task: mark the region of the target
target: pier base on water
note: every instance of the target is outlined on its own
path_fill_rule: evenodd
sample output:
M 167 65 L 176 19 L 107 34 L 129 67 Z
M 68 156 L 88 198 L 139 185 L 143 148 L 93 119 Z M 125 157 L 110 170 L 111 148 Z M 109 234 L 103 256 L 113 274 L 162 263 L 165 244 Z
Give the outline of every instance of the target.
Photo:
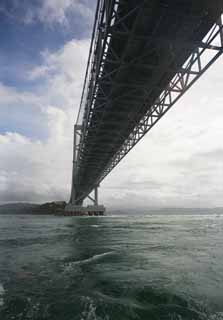
M 64 215 L 73 216 L 81 216 L 85 215 L 94 216 L 100 216 L 104 215 L 105 211 L 105 207 L 102 205 L 89 205 L 85 207 L 84 206 L 76 205 L 69 203 L 65 206 Z
M 100 216 L 104 215 L 105 211 L 105 207 L 103 205 L 99 205 L 98 200 L 98 189 L 99 185 L 95 185 L 94 189 L 91 191 L 94 191 L 92 196 L 89 194 L 85 196 L 86 199 L 87 198 L 92 201 L 92 205 L 84 206 L 83 205 L 84 196 L 80 198 L 76 199 L 76 191 L 77 185 L 72 182 L 72 188 L 70 201 L 65 207 L 65 209 L 63 215 L 80 216 L 84 215 L 95 216 Z M 75 165 L 74 167 L 74 168 L 76 172 Z

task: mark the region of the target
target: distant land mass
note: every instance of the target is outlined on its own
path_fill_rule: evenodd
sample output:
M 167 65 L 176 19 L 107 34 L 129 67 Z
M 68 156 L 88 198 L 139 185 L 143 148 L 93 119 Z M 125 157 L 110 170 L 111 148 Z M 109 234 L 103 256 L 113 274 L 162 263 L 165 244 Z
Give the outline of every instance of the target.
M 42 204 L 24 203 L 9 203 L 1 205 L 0 206 L 0 214 L 43 214 L 55 214 L 59 211 L 64 210 L 66 203 L 67 202 L 61 201 L 57 201 L 55 202 L 51 202 Z
M 141 214 L 139 215 L 148 214 L 146 215 L 153 214 L 161 215 L 182 214 L 196 214 L 200 215 L 205 214 L 223 214 L 223 207 L 209 208 L 179 208 L 173 207 L 175 208 L 133 208 L 129 209 L 125 208 L 115 209 L 107 209 L 107 215 L 126 215 L 124 214 L 134 215 Z M 23 202 L 15 203 L 9 203 L 0 205 L 0 214 L 30 214 L 28 215 L 37 214 L 41 215 L 56 214 L 64 210 L 66 203 L 65 201 L 57 201 L 51 202 L 41 204 L 27 203 L 21 203 Z

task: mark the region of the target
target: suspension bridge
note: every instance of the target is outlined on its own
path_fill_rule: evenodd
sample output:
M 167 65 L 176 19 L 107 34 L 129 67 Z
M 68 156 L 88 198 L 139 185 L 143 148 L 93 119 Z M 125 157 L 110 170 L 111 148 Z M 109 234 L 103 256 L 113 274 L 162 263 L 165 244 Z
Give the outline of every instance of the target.
M 104 212 L 104 207 L 98 204 L 98 187 L 101 182 L 143 137 L 209 68 L 223 54 L 223 0 L 98 0 L 96 10 L 89 55 L 78 117 L 74 129 L 73 164 L 71 198 L 65 210 L 78 213 L 85 212 L 99 214 Z M 83 207 L 83 200 L 88 197 L 93 201 L 92 206 Z

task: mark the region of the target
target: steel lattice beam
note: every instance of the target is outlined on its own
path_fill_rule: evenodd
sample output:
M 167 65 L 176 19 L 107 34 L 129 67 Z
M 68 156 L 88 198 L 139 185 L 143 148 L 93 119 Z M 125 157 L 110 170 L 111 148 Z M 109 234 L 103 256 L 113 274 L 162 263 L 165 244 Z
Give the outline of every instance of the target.
M 198 13 L 185 14 L 181 8 L 177 11 L 171 0 L 164 0 L 168 5 L 163 5 L 151 32 L 148 35 L 146 30 L 139 35 L 141 19 L 145 19 L 145 9 L 149 14 L 156 2 L 113 0 L 99 0 L 97 6 L 90 50 L 80 108 L 76 128 L 76 137 L 74 151 L 73 186 L 71 201 L 81 202 L 108 174 L 142 138 L 202 75 L 223 52 L 223 29 L 221 17 L 214 25 L 206 36 L 204 36 L 211 27 L 210 18 L 205 17 L 204 13 Z M 182 39 L 174 34 L 168 38 L 160 32 L 163 21 L 168 13 L 179 20 L 179 13 L 187 23 L 185 32 L 190 33 L 190 24 L 195 26 L 201 24 L 206 31 L 202 37 L 202 32 L 197 31 L 197 37 L 190 37 Z M 131 54 L 137 47 L 143 45 L 143 50 L 137 55 Z M 128 74 L 132 69 L 135 73 L 135 77 L 129 78 Z M 223 7 L 219 0 L 218 7 L 219 12 L 223 12 Z M 126 45 L 120 50 L 123 41 Z M 208 19 L 205 27 L 204 18 Z M 164 52 L 169 53 L 165 59 Z M 163 82 L 163 74 L 167 75 Z M 205 0 L 208 6 L 212 6 Z M 185 1 L 186 7 L 189 1 Z
M 183 95 L 223 53 L 223 27 L 222 18 L 217 22 L 213 27 L 208 37 L 201 47 L 198 46 L 184 65 L 182 69 L 178 71 L 167 87 L 157 99 L 148 111 L 147 113 L 136 126 L 131 134 L 119 150 L 113 157 L 111 161 L 98 180 L 100 183 L 108 174 L 144 136 L 163 116 Z M 208 51 L 214 51 L 214 55 L 207 56 Z M 218 41 L 220 45 L 215 46 L 211 44 Z

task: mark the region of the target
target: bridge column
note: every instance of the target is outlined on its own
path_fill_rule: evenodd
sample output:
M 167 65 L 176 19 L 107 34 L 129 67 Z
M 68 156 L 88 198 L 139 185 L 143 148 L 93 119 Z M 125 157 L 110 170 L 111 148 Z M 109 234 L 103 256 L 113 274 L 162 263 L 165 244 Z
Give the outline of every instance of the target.
M 82 126 L 78 125 L 74 125 L 74 129 L 73 148 L 73 159 L 72 178 L 71 195 L 69 203 L 70 201 L 74 206 L 76 203 L 76 197 L 77 179 L 77 156 L 80 137 L 80 133 Z
M 95 206 L 96 205 L 98 205 L 98 186 L 96 186 L 94 190 Z
M 98 189 L 99 185 L 97 185 L 96 187 L 95 185 L 94 192 L 94 197 L 93 197 L 89 195 L 86 197 L 91 200 L 95 206 L 98 206 Z
M 68 212 L 68 215 L 91 215 L 89 216 L 98 215 L 104 215 L 105 209 L 106 208 L 102 205 L 99 205 L 98 200 L 98 186 L 99 188 L 98 184 L 93 190 L 93 196 L 89 195 L 87 195 L 87 198 L 91 200 L 93 204 L 85 207 L 82 204 L 83 201 L 80 202 L 75 200 L 72 202 L 68 203 L 65 209 L 65 212 Z M 74 192 L 75 190 L 75 185 L 74 187 Z
M 82 126 L 80 125 L 76 125 L 75 123 L 74 128 L 73 148 L 73 160 L 72 175 L 71 194 L 69 202 L 65 208 L 65 211 L 69 212 L 73 211 L 77 214 L 82 214 L 83 210 L 83 200 L 76 200 L 78 182 L 77 179 L 77 160 L 78 150 L 80 141 L 80 137 Z
M 90 195 L 86 195 L 93 203 L 93 205 L 90 205 L 86 207 L 83 206 L 83 200 L 85 199 L 77 199 L 77 187 L 78 189 L 77 173 L 78 153 L 80 141 L 82 126 L 80 125 L 74 125 L 73 151 L 73 158 L 72 179 L 71 194 L 69 202 L 66 206 L 65 208 L 65 212 L 66 212 L 70 215 L 102 215 L 105 211 L 105 207 L 101 205 L 98 204 L 98 184 L 94 189 L 94 197 L 93 199 Z
M 105 207 L 103 205 L 99 205 L 98 200 L 98 189 L 99 185 L 96 185 L 94 188 L 94 197 L 89 196 L 91 195 L 86 196 L 93 202 L 93 205 L 88 205 L 86 208 L 88 215 L 103 215 L 105 211 Z

